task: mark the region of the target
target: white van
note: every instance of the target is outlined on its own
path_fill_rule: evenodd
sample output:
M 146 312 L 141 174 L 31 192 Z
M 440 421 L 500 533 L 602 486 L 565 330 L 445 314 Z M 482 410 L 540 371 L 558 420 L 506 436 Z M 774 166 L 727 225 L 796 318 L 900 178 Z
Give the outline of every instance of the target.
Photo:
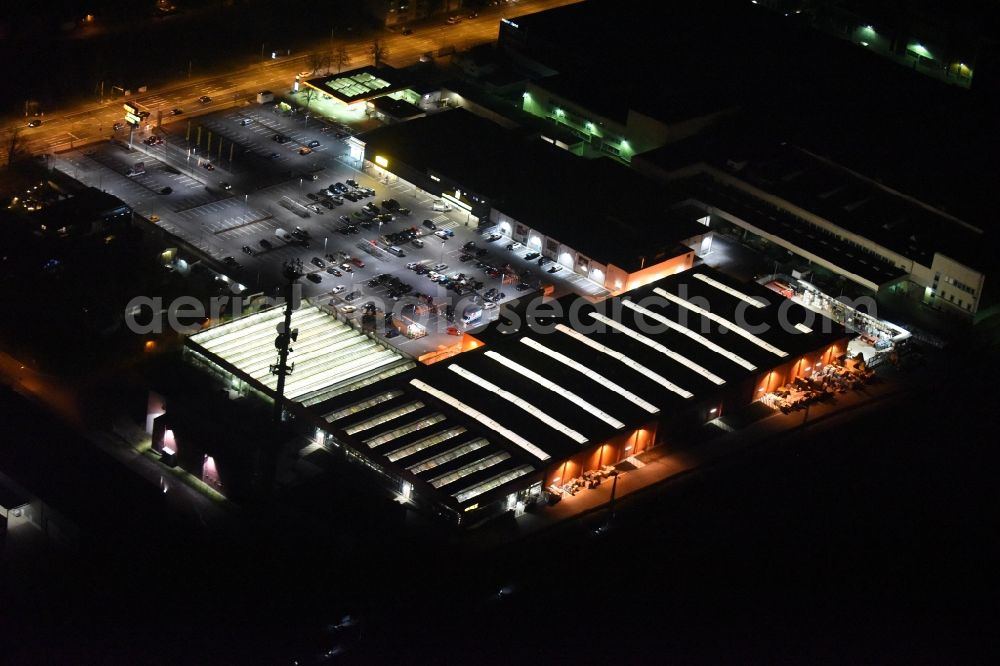
M 258 104 L 262 104 L 269 103 L 274 101 L 274 94 L 270 91 L 265 90 L 263 91 L 259 91 L 256 96 L 256 100 Z
M 451 204 L 441 199 L 433 201 L 432 210 L 439 212 L 445 212 L 453 210 Z
M 464 308 L 462 318 L 463 323 L 467 325 L 472 323 L 481 319 L 483 314 L 483 308 L 477 305 L 471 305 Z
M 393 255 L 398 257 L 402 257 L 406 256 L 405 252 L 401 248 L 397 246 L 390 246 L 386 248 L 386 251 Z
M 294 239 L 290 233 L 278 227 L 275 231 L 275 236 L 282 240 L 286 242 L 293 242 Z

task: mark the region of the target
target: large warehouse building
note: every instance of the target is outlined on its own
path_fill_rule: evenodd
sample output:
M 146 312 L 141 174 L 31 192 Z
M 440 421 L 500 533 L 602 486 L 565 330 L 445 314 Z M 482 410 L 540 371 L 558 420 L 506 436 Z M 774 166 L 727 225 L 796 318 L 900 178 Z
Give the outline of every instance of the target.
M 431 366 L 415 365 L 314 307 L 298 312 L 292 325 L 310 332 L 305 344 L 301 333 L 295 348 L 296 367 L 286 398 L 286 409 L 321 432 L 327 443 L 374 470 L 395 493 L 465 525 L 518 506 L 546 488 L 620 461 L 655 445 L 669 445 L 676 433 L 746 405 L 773 389 L 845 354 L 848 334 L 842 327 L 755 284 L 742 285 L 705 267 L 666 278 L 596 305 L 580 300 L 559 300 L 547 305 L 564 310 L 528 319 L 524 310 L 505 309 L 498 321 L 476 334 L 479 347 Z M 274 389 L 268 366 L 274 360 L 273 337 L 278 315 L 273 309 L 198 333 L 187 342 L 194 353 L 265 395 Z
M 408 122 L 382 127 L 355 138 L 367 169 L 381 179 L 396 179 L 444 200 L 469 214 L 470 224 L 495 227 L 501 233 L 590 280 L 604 295 L 617 294 L 691 267 L 710 232 L 693 217 L 673 207 L 660 186 L 610 159 L 583 160 L 528 134 L 508 129 L 460 109 Z M 468 151 L 468 145 L 478 145 L 478 151 Z

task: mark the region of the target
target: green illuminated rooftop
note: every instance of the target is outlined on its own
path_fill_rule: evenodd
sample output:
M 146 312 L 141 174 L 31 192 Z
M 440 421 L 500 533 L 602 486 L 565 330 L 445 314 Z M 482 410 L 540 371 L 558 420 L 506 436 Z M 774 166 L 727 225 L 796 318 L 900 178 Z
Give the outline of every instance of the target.
M 333 77 L 323 77 L 307 80 L 305 84 L 321 92 L 329 95 L 347 104 L 358 102 L 399 90 L 406 87 L 407 83 L 399 74 L 398 70 L 385 66 L 380 68 L 368 67 L 343 73 Z

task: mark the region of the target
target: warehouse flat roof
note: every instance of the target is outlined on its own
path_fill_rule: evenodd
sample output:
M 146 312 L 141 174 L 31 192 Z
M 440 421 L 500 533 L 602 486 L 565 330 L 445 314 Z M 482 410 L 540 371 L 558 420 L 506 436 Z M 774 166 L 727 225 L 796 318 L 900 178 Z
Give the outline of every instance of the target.
M 743 220 L 764 232 L 780 238 L 792 246 L 816 256 L 866 281 L 870 288 L 876 288 L 896 282 L 907 274 L 905 270 L 873 254 L 814 225 L 809 224 L 792 215 L 766 205 L 747 192 L 715 181 L 708 175 L 701 174 L 685 180 L 683 186 L 692 197 Z
M 419 171 L 444 174 L 464 184 L 466 189 L 487 199 L 500 212 L 566 244 L 602 263 L 611 263 L 630 271 L 652 263 L 659 254 L 674 249 L 678 243 L 705 231 L 699 225 L 667 212 L 671 203 L 660 186 L 609 158 L 585 160 L 543 141 L 524 136 L 459 108 L 405 123 L 381 127 L 361 135 L 370 158 L 376 154 L 388 158 L 391 170 L 394 160 L 402 162 Z
M 770 149 L 750 156 L 745 166 L 735 176 L 753 185 L 774 194 L 847 230 L 865 237 L 880 245 L 925 266 L 931 266 L 934 253 L 939 252 L 974 269 L 983 270 L 990 263 L 983 255 L 983 232 L 974 226 L 905 195 L 896 192 L 834 163 L 790 145 L 773 144 Z
M 741 284 L 708 268 L 702 267 L 655 282 L 615 299 L 579 307 L 577 318 L 549 317 L 508 333 L 500 321 L 476 335 L 486 345 L 433 365 L 421 367 L 313 407 L 347 442 L 391 467 L 402 477 L 430 481 L 449 471 L 463 469 L 467 474 L 434 486 L 447 494 L 446 501 L 459 509 L 514 490 L 537 478 L 532 473 L 647 422 L 662 412 L 670 412 L 711 396 L 715 391 L 813 351 L 821 351 L 846 335 L 844 328 L 756 284 Z M 482 492 L 465 492 L 482 481 L 490 487 Z

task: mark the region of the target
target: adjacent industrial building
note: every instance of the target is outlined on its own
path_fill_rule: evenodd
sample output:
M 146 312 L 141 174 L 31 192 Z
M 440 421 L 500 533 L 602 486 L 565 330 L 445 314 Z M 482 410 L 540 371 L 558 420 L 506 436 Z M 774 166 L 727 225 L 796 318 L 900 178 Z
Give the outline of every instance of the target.
M 691 164 L 680 164 L 668 150 L 653 151 L 635 162 L 638 170 L 688 192 L 688 203 L 704 210 L 706 225 L 728 223 L 777 245 L 872 292 L 899 290 L 931 307 L 971 317 L 980 307 L 989 260 L 984 230 L 806 150 L 785 144 L 776 143 L 744 152 L 734 147 L 735 156 L 709 155 Z

